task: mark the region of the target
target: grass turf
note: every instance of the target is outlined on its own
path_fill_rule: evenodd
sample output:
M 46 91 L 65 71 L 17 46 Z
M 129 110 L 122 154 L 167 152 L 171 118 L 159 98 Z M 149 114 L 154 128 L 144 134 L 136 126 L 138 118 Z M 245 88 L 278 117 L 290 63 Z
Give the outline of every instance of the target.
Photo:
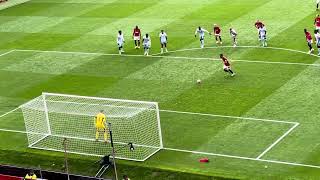
M 315 66 L 262 63 L 252 61 L 284 62 L 314 64 L 319 63 L 318 58 L 301 53 L 279 50 L 252 48 L 219 48 L 170 53 L 161 58 L 108 56 L 99 54 L 88 54 L 14 51 L 0 57 L 0 111 L 4 113 L 37 96 L 43 91 L 82 95 L 153 101 L 159 102 L 161 109 L 271 119 L 300 122 L 295 130 L 263 157 L 267 159 L 317 165 L 319 159 L 317 122 L 320 96 L 317 86 L 319 79 L 317 74 L 319 68 Z M 0 11 L 0 49 L 2 54 L 12 49 L 32 49 L 66 51 L 117 53 L 114 38 L 118 29 L 123 29 L 127 42 L 125 49 L 127 54 L 142 54 L 142 50 L 134 50 L 130 37 L 132 28 L 137 24 L 141 26 L 143 32 L 149 32 L 153 40 L 152 53 L 158 53 L 159 47 L 157 41 L 159 29 L 165 29 L 169 36 L 169 50 L 199 47 L 199 41 L 193 37 L 194 30 L 199 24 L 210 30 L 213 23 L 222 25 L 225 45 L 231 45 L 227 32 L 230 25 L 239 31 L 239 45 L 258 45 L 256 33 L 253 24 L 257 18 L 262 20 L 267 24 L 269 45 L 306 51 L 302 30 L 305 26 L 311 29 L 315 13 L 309 10 L 314 7 L 310 1 L 269 0 L 258 1 L 250 0 L 220 1 L 183 1 L 179 0 L 158 2 L 150 0 L 143 3 L 139 1 L 39 1 L 33 0 L 26 3 Z M 241 118 L 237 120 L 224 117 L 216 117 L 160 112 L 164 147 L 255 158 L 291 127 L 291 125 L 267 122 L 249 121 Z M 135 179 L 170 179 L 188 178 L 180 173 L 154 173 L 156 168 L 191 173 L 189 179 L 211 178 L 203 176 L 216 176 L 234 178 L 250 178 L 257 179 L 277 178 L 281 179 L 300 178 L 316 179 L 320 174 L 319 169 L 213 156 L 163 150 L 145 162 L 140 163 L 120 161 L 119 172 L 128 174 Z M 62 170 L 52 164 L 62 164 L 62 154 L 28 149 L 25 135 L 5 132 L 0 132 L 1 163 L 31 166 L 40 164 L 46 168 Z M 249 62 L 232 61 L 233 67 L 237 74 L 235 78 L 228 77 L 221 69 L 221 62 L 206 60 L 171 58 L 176 56 L 217 58 L 221 51 L 233 60 L 245 60 Z M 92 158 L 72 155 L 71 172 L 93 175 L 95 169 L 89 166 L 98 158 Z M 0 118 L 0 128 L 19 130 L 24 130 L 23 120 L 20 113 L 16 112 Z M 212 162 L 206 164 L 198 164 L 197 159 L 208 156 Z M 208 47 L 216 46 L 213 37 L 206 36 L 206 43 Z M 29 155 L 33 160 L 21 163 L 17 160 Z M 199 86 L 195 84 L 195 79 L 201 79 L 203 83 Z M 128 171 L 132 167 L 140 167 L 144 170 Z M 55 163 L 55 158 L 61 159 Z M 298 13 L 291 13 L 298 9 Z

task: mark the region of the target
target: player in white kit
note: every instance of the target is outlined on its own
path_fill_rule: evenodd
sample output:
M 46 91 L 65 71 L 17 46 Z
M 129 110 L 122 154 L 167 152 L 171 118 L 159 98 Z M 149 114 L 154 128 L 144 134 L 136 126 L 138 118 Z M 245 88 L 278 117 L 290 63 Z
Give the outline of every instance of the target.
M 149 51 L 151 47 L 151 39 L 148 33 L 143 37 L 144 54 L 146 56 L 148 56 L 149 55 Z
M 120 56 L 124 51 L 123 48 L 123 46 L 125 42 L 125 40 L 121 30 L 118 31 L 117 42 Z
M 195 34 L 195 38 L 197 35 L 198 34 L 199 34 L 200 42 L 200 47 L 203 48 L 204 48 L 204 41 L 205 33 L 208 33 L 210 35 L 212 34 L 210 33 L 206 30 L 200 27 L 200 26 L 196 29 Z
M 237 40 L 237 35 L 238 35 L 236 31 L 234 30 L 236 29 L 230 28 L 229 31 L 230 31 L 230 35 L 232 39 L 233 43 L 233 47 L 236 47 L 237 45 L 237 41 L 236 38 Z
M 316 44 L 318 51 L 318 56 L 320 56 L 320 35 L 319 30 L 314 30 L 314 34 L 316 42 Z
M 263 26 L 258 29 L 259 33 L 259 38 L 261 42 L 263 47 L 266 47 L 267 45 L 267 36 L 266 38 L 267 34 L 267 31 L 265 27 L 266 26 Z
M 167 34 L 163 31 L 165 30 L 161 30 L 160 34 L 159 35 L 161 47 L 161 55 L 163 52 L 163 48 L 165 48 L 165 52 L 168 52 L 167 47 L 167 39 L 168 41 Z

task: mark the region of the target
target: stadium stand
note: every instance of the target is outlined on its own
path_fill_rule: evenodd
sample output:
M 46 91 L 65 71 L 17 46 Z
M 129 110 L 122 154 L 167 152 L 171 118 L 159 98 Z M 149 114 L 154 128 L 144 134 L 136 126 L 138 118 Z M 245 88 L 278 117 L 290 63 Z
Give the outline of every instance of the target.
M 5 165 L 0 165 L 0 180 L 22 180 L 25 175 L 30 172 L 30 169 L 26 169 L 24 168 L 11 166 Z M 51 171 L 42 170 L 41 172 L 42 176 L 45 179 L 40 179 L 38 178 L 38 180 L 67 180 L 67 175 L 64 173 L 55 172 Z M 102 180 L 101 178 L 97 178 L 85 176 L 75 175 L 71 174 L 70 176 L 69 174 L 70 180 Z M 40 171 L 38 170 L 34 170 L 34 172 L 38 175 L 36 176 L 40 177 Z M 103 179 L 106 180 L 112 180 L 110 179 Z

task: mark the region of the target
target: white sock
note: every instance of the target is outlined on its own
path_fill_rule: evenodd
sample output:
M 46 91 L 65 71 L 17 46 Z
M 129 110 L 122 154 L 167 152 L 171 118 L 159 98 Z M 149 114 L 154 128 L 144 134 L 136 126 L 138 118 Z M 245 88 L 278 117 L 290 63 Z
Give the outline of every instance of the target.
M 165 48 L 165 51 L 168 52 L 167 48 Z
M 161 48 L 161 53 L 163 53 L 163 48 Z

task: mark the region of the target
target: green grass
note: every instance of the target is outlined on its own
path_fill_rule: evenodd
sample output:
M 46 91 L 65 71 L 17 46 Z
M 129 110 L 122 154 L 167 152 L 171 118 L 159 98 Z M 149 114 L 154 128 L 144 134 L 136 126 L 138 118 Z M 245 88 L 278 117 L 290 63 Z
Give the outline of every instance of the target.
M 318 86 L 320 82 L 319 67 L 311 64 L 319 64 L 319 58 L 298 52 L 261 48 L 238 48 L 218 47 L 214 48 L 170 52 L 162 57 L 122 56 L 94 54 L 23 51 L 14 51 L 0 57 L 0 114 L 5 113 L 45 92 L 53 92 L 71 94 L 159 102 L 160 110 L 166 110 L 269 119 L 298 122 L 300 125 L 262 157 L 262 159 L 282 161 L 320 166 L 319 135 L 319 108 L 320 95 Z M 194 29 L 200 25 L 211 31 L 213 23 L 219 23 L 223 30 L 224 45 L 231 46 L 231 41 L 228 34 L 228 28 L 232 25 L 239 33 L 239 46 L 258 46 L 257 33 L 253 25 L 256 18 L 263 21 L 267 24 L 269 46 L 307 51 L 303 32 L 303 28 L 313 29 L 314 4 L 306 0 L 299 1 L 283 0 L 208 0 L 192 1 L 172 0 L 160 1 L 80 0 L 33 0 L 0 11 L 0 54 L 16 49 L 27 49 L 54 51 L 91 52 L 113 54 L 117 53 L 115 37 L 119 28 L 124 32 L 126 40 L 126 54 L 143 55 L 143 49 L 136 50 L 131 39 L 132 28 L 136 25 L 141 26 L 143 33 L 149 32 L 153 41 L 151 53 L 155 54 L 159 52 L 158 33 L 164 28 L 169 36 L 169 50 L 175 50 L 199 47 L 199 40 L 194 38 Z M 255 158 L 287 131 L 291 128 L 292 124 L 248 120 L 244 118 L 235 119 L 230 117 L 193 114 L 185 114 L 162 111 L 160 113 L 164 147 L 169 148 Z M 166 150 L 162 150 L 143 163 L 119 160 L 119 174 L 127 174 L 133 179 L 214 179 L 213 177 L 244 179 L 318 179 L 320 170 L 315 168 L 288 165 L 217 156 Z M 38 150 L 27 148 L 27 139 L 25 134 L 0 131 L 0 163 L 30 167 L 41 166 L 46 169 L 62 171 L 63 153 Z M 71 172 L 86 175 L 94 175 L 96 168 L 93 164 L 99 158 L 76 155 L 70 155 Z M 0 129 L 25 131 L 21 112 L 17 111 L 0 118 Z M 220 53 L 226 54 L 230 59 L 237 76 L 232 78 L 223 72 L 221 62 L 198 58 L 218 58 Z M 206 35 L 206 47 L 217 47 L 213 37 Z M 55 142 L 61 145 L 61 139 L 50 137 L 39 143 Z M 202 157 L 210 157 L 210 163 L 202 164 L 197 161 Z M 203 80 L 201 86 L 195 83 L 197 79 Z M 283 64 L 270 62 L 297 63 L 304 64 Z M 188 59 L 179 59 L 175 57 L 188 57 Z M 79 145 L 84 142 L 74 142 Z

